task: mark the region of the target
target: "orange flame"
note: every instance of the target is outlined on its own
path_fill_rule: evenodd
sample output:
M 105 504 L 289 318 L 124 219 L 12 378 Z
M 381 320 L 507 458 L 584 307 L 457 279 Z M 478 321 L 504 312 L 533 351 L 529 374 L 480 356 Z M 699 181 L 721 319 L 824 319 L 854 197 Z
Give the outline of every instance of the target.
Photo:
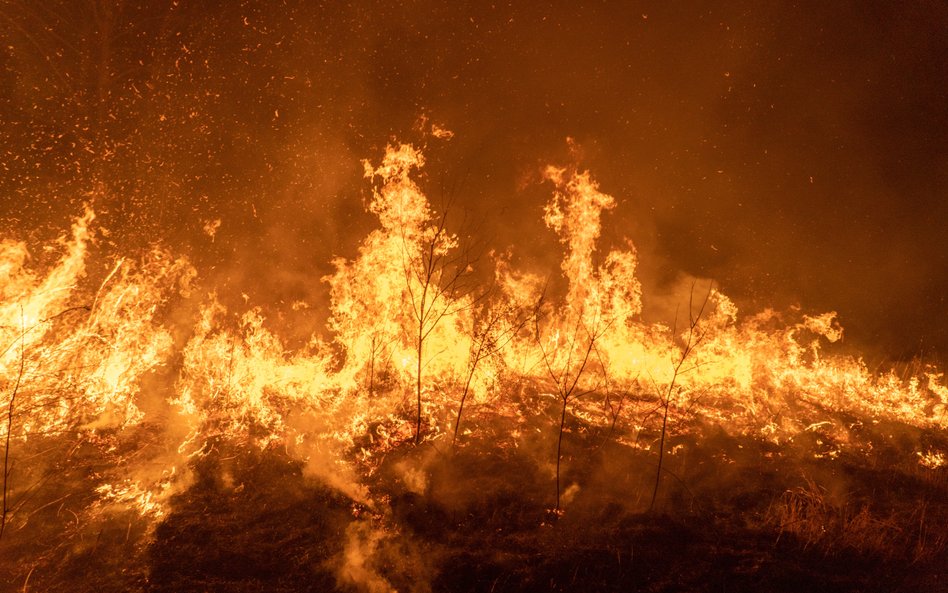
M 506 256 L 493 255 L 494 285 L 480 288 L 469 286 L 471 268 L 457 237 L 447 230 L 446 213 L 434 213 L 417 180 L 425 159 L 419 150 L 406 144 L 389 146 L 378 166 L 365 162 L 365 176 L 375 185 L 369 208 L 380 225 L 364 239 L 354 260 L 335 260 L 336 272 L 325 278 L 331 295 L 330 344 L 315 338 L 303 351 L 289 352 L 257 308 L 235 318 L 211 294 L 180 350 L 163 309 L 171 299 L 187 298 L 194 270 L 186 261 L 156 247 L 138 263 L 120 260 L 92 294 L 80 291 L 95 216 L 89 209 L 75 222 L 70 239 L 61 239 L 62 258 L 44 274 L 29 269 L 29 253 L 24 243 L 0 242 L 0 406 L 9 412 L 0 434 L 13 447 L 30 439 L 68 433 L 91 436 L 107 431 L 127 431 L 153 421 L 143 405 L 142 379 L 176 358 L 180 361 L 174 395 L 168 403 L 188 425 L 175 447 L 187 456 L 203 453 L 220 437 L 263 446 L 281 444 L 305 457 L 323 478 L 356 499 L 367 499 L 352 464 L 371 472 L 374 460 L 414 436 L 436 441 L 457 431 L 469 414 L 488 412 L 509 418 L 509 437 L 516 443 L 526 420 L 520 396 L 529 389 L 568 401 L 568 413 L 590 425 L 614 426 L 618 441 L 637 447 L 655 446 L 638 440 L 671 381 L 666 403 L 675 414 L 778 442 L 815 430 L 835 434 L 840 447 L 848 442 L 841 412 L 920 427 L 948 428 L 948 391 L 943 372 L 930 367 L 905 380 L 892 372 L 872 373 L 861 359 L 823 353 L 827 344 L 841 340 L 843 331 L 834 313 L 796 316 L 789 321 L 769 310 L 742 319 L 730 298 L 715 289 L 707 289 L 707 311 L 697 320 L 693 306 L 680 317 L 693 321 L 691 338 L 674 328 L 643 323 L 637 252 L 630 241 L 598 257 L 602 214 L 616 207 L 616 199 L 602 192 L 590 173 L 550 166 L 544 173 L 554 189 L 543 218 L 565 249 L 561 266 L 567 289 L 563 299 L 555 301 L 544 287 L 553 281 L 515 269 Z M 100 486 L 101 497 L 138 506 L 144 514 L 157 517 L 169 470 L 149 483 L 118 481 Z M 919 462 L 929 468 L 943 465 L 945 451 L 919 451 Z M 684 365 L 675 366 L 692 337 Z M 478 430 L 471 422 L 460 435 Z

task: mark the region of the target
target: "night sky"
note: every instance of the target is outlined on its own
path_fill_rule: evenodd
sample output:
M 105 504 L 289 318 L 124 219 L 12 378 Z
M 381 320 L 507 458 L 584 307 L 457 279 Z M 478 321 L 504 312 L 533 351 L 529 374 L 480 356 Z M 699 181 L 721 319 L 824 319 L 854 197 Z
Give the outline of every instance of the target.
M 604 220 L 604 249 L 628 236 L 640 250 L 645 298 L 656 316 L 688 278 L 711 278 L 746 311 L 799 306 L 806 312 L 838 311 L 849 341 L 872 356 L 946 358 L 948 339 L 948 4 L 941 2 L 577 2 L 537 8 L 536 3 L 195 1 L 3 0 L 0 6 L 0 226 L 7 237 L 28 240 L 39 258 L 42 244 L 62 232 L 90 199 L 102 216 L 99 249 L 114 256 L 159 240 L 195 260 L 208 286 L 262 305 L 293 332 L 319 325 L 318 313 L 305 324 L 291 316 L 290 303 L 303 298 L 324 309 L 332 256 L 352 256 L 374 220 L 363 209 L 370 188 L 362 178 L 362 158 L 377 160 L 388 142 L 427 143 L 424 186 L 435 204 L 450 200 L 461 233 L 475 235 L 481 250 L 515 248 L 518 264 L 556 274 L 560 247 L 540 218 L 552 189 L 538 175 L 544 165 L 578 162 L 620 203 Z M 451 141 L 423 136 L 420 121 L 454 131 Z M 213 239 L 203 228 L 220 219 Z

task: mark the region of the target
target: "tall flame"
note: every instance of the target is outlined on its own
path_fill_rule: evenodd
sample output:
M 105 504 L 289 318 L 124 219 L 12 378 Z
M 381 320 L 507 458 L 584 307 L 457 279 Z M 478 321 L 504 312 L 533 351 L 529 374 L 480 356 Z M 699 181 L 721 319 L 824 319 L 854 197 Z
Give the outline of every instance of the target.
M 163 435 L 173 452 L 158 470 L 129 477 L 97 473 L 92 511 L 107 501 L 158 517 L 172 481 L 183 479 L 180 465 L 205 455 L 225 439 L 256 447 L 280 446 L 303 459 L 316 475 L 357 502 L 375 505 L 361 480 L 375 471 L 379 458 L 411 441 L 462 444 L 500 417 L 505 424 L 497 446 L 525 446 L 535 411 L 556 408 L 548 432 L 561 434 L 556 455 L 545 462 L 559 474 L 562 438 L 569 417 L 586 427 L 606 428 L 619 444 L 655 451 L 660 423 L 698 421 L 779 444 L 815 431 L 828 436 L 836 449 L 812 451 L 814 455 L 838 454 L 844 447 L 865 445 L 848 438 L 847 415 L 923 428 L 948 429 L 948 385 L 941 369 L 921 368 L 911 377 L 872 372 L 862 359 L 826 353 L 844 334 L 835 313 L 807 314 L 766 311 L 742 318 L 733 302 L 716 288 L 695 284 L 691 303 L 680 303 L 677 327 L 643 322 L 637 251 L 629 240 L 601 254 L 601 217 L 617 205 L 587 171 L 549 166 L 544 173 L 554 190 L 542 218 L 562 246 L 561 278 L 552 270 L 548 278 L 516 269 L 506 254 L 492 254 L 484 264 L 493 275 L 489 286 L 473 286 L 473 259 L 449 227 L 448 212 L 435 212 L 422 190 L 423 153 L 409 144 L 389 145 L 379 164 L 363 163 L 373 190 L 368 208 L 380 225 L 363 239 L 354 260 L 335 259 L 335 272 L 325 278 L 331 298 L 328 343 L 316 335 L 305 349 L 289 351 L 258 308 L 231 314 L 210 293 L 192 326 L 183 331 L 169 311 L 175 303 L 195 300 L 191 264 L 155 246 L 138 261 L 119 259 L 93 290 L 82 283 L 96 216 L 87 209 L 59 244 L 63 256 L 45 272 L 32 269 L 26 244 L 8 240 L 0 243 L 0 401 L 6 420 L 0 428 L 8 457 L 22 455 L 38 440 L 69 436 L 95 445 L 117 466 L 127 463 L 141 430 L 164 421 L 186 426 Z M 174 373 L 170 394 L 158 406 L 142 385 L 157 372 Z M 3 496 L 20 501 L 38 478 L 8 471 Z M 918 450 L 919 464 L 937 468 L 948 451 Z M 3 522 L 16 522 L 25 506 L 8 503 Z M 405 482 L 423 485 L 424 479 L 406 472 Z M 371 549 L 379 540 L 361 535 Z

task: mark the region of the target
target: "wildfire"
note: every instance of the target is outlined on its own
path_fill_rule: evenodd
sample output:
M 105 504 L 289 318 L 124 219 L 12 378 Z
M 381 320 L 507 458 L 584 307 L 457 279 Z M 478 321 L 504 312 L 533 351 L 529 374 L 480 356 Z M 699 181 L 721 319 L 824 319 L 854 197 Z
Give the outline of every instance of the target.
M 560 481 L 564 431 L 596 432 L 627 446 L 664 455 L 664 436 L 698 422 L 777 444 L 818 435 L 811 455 L 822 456 L 873 446 L 853 436 L 854 421 L 899 423 L 916 428 L 948 429 L 948 388 L 943 371 L 925 367 L 913 376 L 871 371 L 861 359 L 825 353 L 844 333 L 835 315 L 762 312 L 742 318 L 733 302 L 716 288 L 697 282 L 674 327 L 641 321 L 643 290 L 637 277 L 638 255 L 631 240 L 601 254 L 600 218 L 617 205 L 588 172 L 568 167 L 548 167 L 544 174 L 553 191 L 542 218 L 563 247 L 562 280 L 554 269 L 545 277 L 516 269 L 505 254 L 494 254 L 475 271 L 475 258 L 450 230 L 450 212 L 435 212 L 422 190 L 424 156 L 411 144 L 390 145 L 378 164 L 365 161 L 365 176 L 374 188 L 368 210 L 378 218 L 378 227 L 362 240 L 356 258 L 334 260 L 335 272 L 324 278 L 332 300 L 328 333 L 291 352 L 256 307 L 236 315 L 224 308 L 213 293 L 202 297 L 193 291 L 194 268 L 159 245 L 134 262 L 129 256 L 113 262 L 110 273 L 89 289 L 84 278 L 96 215 L 88 209 L 59 242 L 60 260 L 46 271 L 31 268 L 28 245 L 7 239 L 0 246 L 0 404 L 5 415 L 0 436 L 6 447 L 3 522 L 7 529 L 24 529 L 34 511 L 28 494 L 47 478 L 10 464 L 43 448 L 42 441 L 65 440 L 95 449 L 106 462 L 97 472 L 85 508 L 90 515 L 130 508 L 153 521 L 160 520 L 176 481 L 187 479 L 173 467 L 203 457 L 225 440 L 259 448 L 282 447 L 305 462 L 310 471 L 354 501 L 377 510 L 382 506 L 362 483 L 388 454 L 425 442 L 450 450 L 493 430 L 499 447 L 529 447 L 539 411 L 555 408 L 548 430 L 558 443 L 542 462 L 556 482 L 556 511 L 567 505 L 581 486 Z M 381 545 L 381 536 L 361 523 L 352 523 L 349 576 L 372 573 L 365 557 Z M 191 328 L 181 328 L 169 308 L 178 301 L 203 302 Z M 945 465 L 945 450 L 918 450 L 918 464 L 933 471 Z M 130 477 L 117 470 L 137 456 L 154 460 L 156 467 Z M 149 377 L 172 375 L 170 396 L 146 391 Z M 424 475 L 408 467 L 402 479 L 424 491 Z M 151 439 L 143 436 L 168 423 L 177 427 Z M 154 453 L 156 439 L 170 455 Z M 219 221 L 204 228 L 213 237 Z

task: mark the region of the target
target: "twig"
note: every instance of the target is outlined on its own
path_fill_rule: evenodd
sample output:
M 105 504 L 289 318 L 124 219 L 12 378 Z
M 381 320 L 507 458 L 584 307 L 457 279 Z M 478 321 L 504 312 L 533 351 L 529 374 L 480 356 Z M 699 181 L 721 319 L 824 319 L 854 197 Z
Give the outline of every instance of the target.
M 7 429 L 5 437 L 2 488 L 2 509 L 0 509 L 0 538 L 1 540 L 6 526 L 8 515 L 8 507 L 7 503 L 8 495 L 10 470 L 10 450 L 12 429 L 16 399 L 25 369 L 25 316 L 21 303 L 20 307 L 21 317 L 21 328 L 20 363 L 17 376 L 8 407 L 7 420 Z
M 680 358 L 675 366 L 666 392 L 662 402 L 664 408 L 663 413 L 661 436 L 659 446 L 659 456 L 654 486 L 650 503 L 649 510 L 653 510 L 657 496 L 661 479 L 664 454 L 664 444 L 666 438 L 670 401 L 675 389 L 677 380 L 682 372 L 682 368 L 689 355 L 705 336 L 697 332 L 698 326 L 713 291 L 713 283 L 710 284 L 707 294 L 696 315 L 693 316 L 693 301 L 695 282 L 692 287 L 688 305 L 689 321 L 688 337 L 682 349 Z

